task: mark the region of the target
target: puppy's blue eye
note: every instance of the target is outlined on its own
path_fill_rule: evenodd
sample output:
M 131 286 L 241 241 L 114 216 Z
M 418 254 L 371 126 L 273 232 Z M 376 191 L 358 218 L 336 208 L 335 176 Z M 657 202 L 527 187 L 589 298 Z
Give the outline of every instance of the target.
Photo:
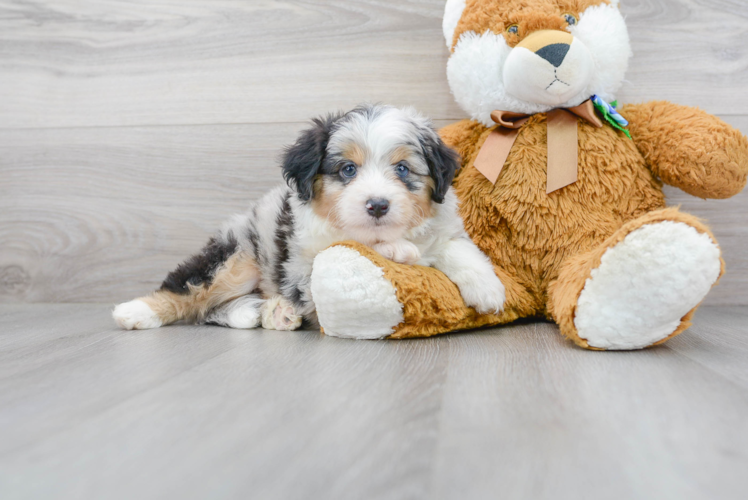
M 352 178 L 356 176 L 357 172 L 356 166 L 352 164 L 347 164 L 341 168 L 340 172 L 343 177 L 348 178 Z
M 507 33 L 511 34 L 516 35 L 519 33 L 519 27 L 517 24 L 513 24 L 506 28 Z
M 398 176 L 402 178 L 406 177 L 409 173 L 410 171 L 408 167 L 401 163 L 402 164 L 398 164 L 395 168 L 395 171 Z

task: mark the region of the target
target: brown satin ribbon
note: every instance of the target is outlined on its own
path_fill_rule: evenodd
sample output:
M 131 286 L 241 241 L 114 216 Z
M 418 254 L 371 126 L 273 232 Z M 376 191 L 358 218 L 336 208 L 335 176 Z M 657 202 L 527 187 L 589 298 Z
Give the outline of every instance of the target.
M 547 195 L 577 181 L 578 168 L 578 116 L 599 128 L 603 126 L 602 120 L 596 115 L 593 102 L 589 100 L 576 107 L 563 109 L 556 109 L 547 113 L 547 140 L 548 154 L 547 177 Z M 529 119 L 531 115 L 504 111 L 494 111 L 490 116 L 499 126 L 490 133 L 482 147 L 474 163 L 476 168 L 494 185 L 502 170 L 513 145 L 519 134 L 520 129 Z

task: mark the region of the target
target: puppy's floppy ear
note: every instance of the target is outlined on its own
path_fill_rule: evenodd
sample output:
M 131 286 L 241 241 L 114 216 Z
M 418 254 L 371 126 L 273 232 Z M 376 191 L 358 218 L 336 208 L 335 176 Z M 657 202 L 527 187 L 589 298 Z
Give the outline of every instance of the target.
M 314 179 L 320 171 L 325 158 L 326 150 L 334 124 L 340 119 L 341 114 L 312 119 L 312 128 L 305 129 L 294 144 L 286 148 L 282 160 L 283 175 L 288 185 L 296 190 L 300 199 L 308 202 L 313 196 Z
M 434 187 L 432 195 L 433 202 L 444 203 L 444 198 L 455 176 L 461 165 L 461 160 L 459 154 L 444 143 L 436 132 L 432 129 L 422 135 L 422 148 L 429 170 L 430 175 L 434 181 Z

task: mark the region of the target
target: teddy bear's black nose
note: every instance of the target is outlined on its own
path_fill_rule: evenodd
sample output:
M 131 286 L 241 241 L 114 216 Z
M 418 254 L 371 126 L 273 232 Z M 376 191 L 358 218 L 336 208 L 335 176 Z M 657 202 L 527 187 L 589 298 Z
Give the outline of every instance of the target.
M 570 45 L 565 43 L 555 43 L 546 46 L 536 51 L 536 54 L 550 63 L 555 67 L 559 67 L 562 63 L 567 54 L 570 49 Z

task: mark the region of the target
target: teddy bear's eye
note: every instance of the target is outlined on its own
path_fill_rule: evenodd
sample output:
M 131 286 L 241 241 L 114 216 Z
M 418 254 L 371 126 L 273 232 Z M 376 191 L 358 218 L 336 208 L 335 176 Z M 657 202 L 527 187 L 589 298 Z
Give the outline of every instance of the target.
M 519 26 L 517 24 L 513 24 L 506 28 L 507 33 L 512 34 L 518 34 L 519 30 Z
M 562 16 L 569 26 L 573 26 L 577 24 L 577 18 L 573 15 L 569 13 L 566 13 L 562 15 Z

